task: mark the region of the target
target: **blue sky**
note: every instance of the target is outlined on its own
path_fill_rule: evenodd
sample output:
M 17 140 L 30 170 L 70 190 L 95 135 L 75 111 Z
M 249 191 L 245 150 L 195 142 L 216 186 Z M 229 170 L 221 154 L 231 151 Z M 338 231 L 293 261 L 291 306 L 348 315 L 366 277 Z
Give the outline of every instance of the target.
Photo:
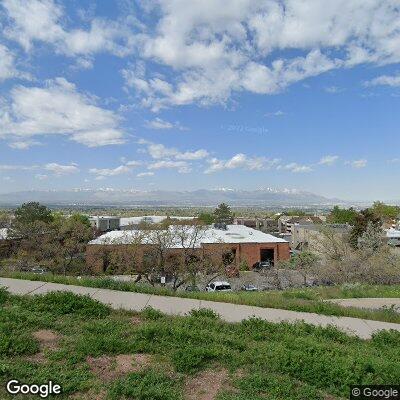
M 321 1 L 276 0 L 190 1 L 99 1 L 1 0 L 0 8 L 0 193 L 30 189 L 111 188 L 150 190 L 217 188 L 253 189 L 264 187 L 301 189 L 332 197 L 357 200 L 400 199 L 400 188 L 396 183 L 400 166 L 399 106 L 400 102 L 400 1 L 349 0 Z

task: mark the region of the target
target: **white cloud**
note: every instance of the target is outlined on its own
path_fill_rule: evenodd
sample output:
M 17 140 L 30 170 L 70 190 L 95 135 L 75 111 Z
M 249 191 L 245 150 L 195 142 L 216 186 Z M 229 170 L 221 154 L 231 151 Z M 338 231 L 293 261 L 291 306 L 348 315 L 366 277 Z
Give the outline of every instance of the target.
M 369 86 L 384 86 L 399 87 L 400 85 L 400 74 L 392 76 L 387 75 L 383 75 L 375 78 L 369 81 L 364 82 L 364 86 L 368 87 Z
M 18 140 L 20 141 L 16 141 L 9 143 L 9 147 L 19 150 L 26 150 L 33 146 L 41 145 L 39 144 L 41 143 L 33 140 Z
M 174 123 L 164 120 L 158 117 L 157 117 L 152 120 L 146 121 L 144 126 L 150 129 L 161 130 L 167 130 L 174 129 L 182 131 L 187 130 L 187 128 L 183 126 L 178 122 L 174 122 Z
M 327 165 L 329 166 L 334 164 L 339 158 L 339 156 L 335 155 L 328 155 L 321 158 L 318 164 L 323 165 Z
M 79 172 L 79 169 L 76 164 L 66 165 L 61 165 L 57 163 L 49 163 L 44 166 L 44 169 L 53 173 L 56 175 L 65 175 Z
M 208 160 L 209 166 L 205 171 L 207 174 L 223 170 L 230 170 L 234 169 L 241 168 L 249 170 L 260 170 L 265 167 L 266 159 L 263 157 L 249 157 L 242 153 L 238 153 L 231 158 L 227 160 L 222 160 L 215 158 Z
M 10 22 L 4 28 L 4 33 L 9 39 L 17 41 L 27 52 L 31 50 L 35 42 L 42 42 L 53 45 L 58 53 L 69 55 L 88 55 L 100 52 L 108 52 L 121 56 L 131 53 L 133 48 L 134 38 L 128 20 L 114 21 L 105 20 L 98 18 L 92 18 L 90 25 L 87 29 L 66 29 L 62 23 L 66 21 L 63 8 L 52 0 L 3 0 L 2 5 Z
M 297 163 L 293 162 L 282 166 L 280 166 L 276 169 L 282 169 L 287 170 L 294 173 L 307 173 L 313 171 L 312 167 L 305 165 L 301 165 Z
M 0 82 L 4 80 L 16 77 L 20 75 L 20 74 L 17 70 L 15 64 L 15 59 L 14 55 L 8 48 L 1 44 L 0 45 Z
M 104 169 L 90 168 L 89 172 L 98 176 L 107 177 L 109 177 L 123 174 L 131 172 L 131 168 L 125 165 L 121 165 L 113 169 L 106 168 Z
M 179 160 L 200 160 L 206 158 L 209 154 L 207 150 L 201 149 L 194 151 L 185 151 L 183 152 L 179 151 L 175 148 L 171 148 L 167 147 L 162 144 L 158 144 L 147 141 L 142 139 L 138 143 L 146 146 L 146 150 L 149 155 L 154 159 L 173 158 Z
M 328 86 L 330 87 L 325 87 L 324 90 L 328 93 L 333 94 L 337 94 L 342 92 L 346 90 L 337 86 Z
M 36 174 L 34 177 L 35 179 L 40 180 L 44 180 L 48 179 L 48 175 L 42 174 Z
M 278 110 L 274 112 L 269 112 L 265 114 L 263 115 L 267 117 L 271 117 L 282 116 L 286 114 L 286 113 L 281 110 Z
M 138 173 L 136 176 L 140 178 L 142 177 L 153 176 L 154 176 L 154 173 L 152 172 L 140 172 L 142 173 Z
M 78 92 L 74 85 L 63 78 L 57 78 L 48 82 L 46 87 L 30 87 L 20 86 L 14 87 L 11 91 L 10 99 L 0 111 L 0 138 L 9 139 L 12 143 L 19 142 L 29 142 L 34 136 L 51 135 L 67 135 L 72 140 L 90 147 L 94 147 L 115 144 L 120 144 L 124 142 L 123 138 L 124 134 L 119 127 L 120 118 L 114 112 L 97 106 L 92 98 L 84 94 Z
M 190 166 L 187 162 L 183 161 L 163 160 L 148 164 L 148 169 L 152 170 L 167 169 L 177 169 L 179 173 L 187 173 L 191 172 L 191 170 Z
M 247 91 L 264 94 L 276 93 L 296 82 L 338 68 L 350 67 L 363 63 L 385 64 L 400 62 L 400 37 L 398 0 L 383 1 L 379 0 L 340 0 L 329 2 L 322 0 L 251 0 L 232 1 L 210 0 L 184 2 L 177 0 L 164 0 L 142 12 L 153 12 L 158 24 L 150 29 L 145 28 L 139 39 L 139 55 L 143 60 L 158 63 L 163 70 L 164 78 L 158 74 L 150 74 L 142 64 L 139 69 L 131 66 L 123 71 L 126 83 L 140 93 L 142 104 L 155 111 L 171 105 L 225 103 L 233 92 Z M 293 57 L 285 51 L 295 49 L 299 56 Z M 165 72 L 165 66 L 173 73 L 170 79 Z
M 360 160 L 347 161 L 346 160 L 345 165 L 349 165 L 354 168 L 358 169 L 365 168 L 367 165 L 367 160 L 365 159 L 358 159 Z

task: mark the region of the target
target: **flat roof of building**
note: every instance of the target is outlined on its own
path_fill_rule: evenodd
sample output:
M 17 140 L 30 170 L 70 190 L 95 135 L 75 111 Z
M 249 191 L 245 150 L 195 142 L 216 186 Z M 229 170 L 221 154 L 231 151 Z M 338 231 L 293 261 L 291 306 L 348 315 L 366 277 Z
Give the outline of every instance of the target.
M 225 243 L 229 244 L 244 243 L 289 243 L 285 240 L 274 236 L 242 225 L 226 225 L 227 229 L 218 229 L 213 226 L 209 226 L 202 230 L 198 233 L 194 247 L 199 247 L 203 244 Z M 90 245 L 111 245 L 130 244 L 139 241 L 144 244 L 148 244 L 152 242 L 152 235 L 156 235 L 157 231 L 149 230 L 150 231 L 132 230 L 125 231 L 111 231 L 89 242 Z M 189 229 L 186 233 L 193 241 L 193 235 L 190 237 L 190 229 L 196 229 L 189 226 L 170 226 L 168 229 L 172 231 L 182 229 Z M 189 243 L 183 244 L 176 240 L 176 243 L 171 243 L 171 248 L 176 248 L 191 247 Z M 144 231 L 148 234 L 143 237 Z

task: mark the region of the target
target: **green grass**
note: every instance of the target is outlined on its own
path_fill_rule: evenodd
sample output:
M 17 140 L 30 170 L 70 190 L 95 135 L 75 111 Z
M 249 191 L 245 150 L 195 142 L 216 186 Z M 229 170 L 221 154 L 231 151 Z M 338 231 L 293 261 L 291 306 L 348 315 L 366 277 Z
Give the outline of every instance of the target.
M 308 399 L 347 398 L 351 384 L 394 384 L 400 381 L 400 333 L 392 331 L 381 332 L 368 341 L 349 336 L 333 328 L 321 328 L 303 324 L 273 324 L 257 319 L 250 319 L 238 324 L 224 323 L 210 310 L 201 310 L 184 317 L 169 317 L 149 308 L 140 314 L 112 310 L 88 297 L 62 293 L 51 293 L 38 296 L 19 296 L 7 295 L 0 308 L 0 399 L 8 399 L 4 387 L 8 379 L 17 379 L 26 383 L 43 383 L 50 380 L 62 386 L 64 395 L 56 397 L 62 399 L 86 393 L 86 399 L 95 398 L 95 393 L 103 393 L 105 399 L 184 400 L 185 383 L 201 371 L 226 369 L 229 383 L 221 388 L 215 400 Z M 87 362 L 88 357 L 115 356 L 120 354 L 148 354 L 152 361 L 138 370 L 122 374 L 109 381 L 91 371 Z M 40 345 L 32 333 L 42 329 L 51 329 L 60 336 L 58 348 L 45 351 L 42 363 L 31 357 L 39 352 Z M 96 318 L 89 318 L 82 308 L 96 314 Z
M 2 273 L 1 276 L 19 279 L 53 282 L 64 284 L 101 288 L 132 292 L 136 292 L 159 295 L 175 296 L 230 303 L 307 312 L 336 316 L 344 316 L 389 322 L 400 323 L 400 313 L 391 309 L 373 310 L 361 309 L 353 307 L 345 307 L 325 301 L 326 299 L 341 298 L 380 297 L 400 298 L 400 285 L 387 286 L 383 285 L 348 285 L 329 287 L 322 287 L 298 289 L 290 289 L 282 291 L 275 290 L 258 292 L 232 292 L 218 293 L 196 292 L 174 292 L 168 288 L 154 287 L 143 284 L 136 284 L 132 282 L 119 282 L 107 277 L 98 277 L 77 279 L 77 277 L 47 274 L 43 275 L 15 272 L 17 273 Z

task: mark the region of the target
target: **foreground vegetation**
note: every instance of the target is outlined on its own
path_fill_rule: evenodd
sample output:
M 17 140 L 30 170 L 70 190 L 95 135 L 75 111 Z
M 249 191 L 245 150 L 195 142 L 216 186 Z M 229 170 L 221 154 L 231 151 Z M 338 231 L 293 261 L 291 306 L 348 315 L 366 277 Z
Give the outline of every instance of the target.
M 321 287 L 294 289 L 289 289 L 281 291 L 276 290 L 257 292 L 227 292 L 223 293 L 197 292 L 176 292 L 164 287 L 157 287 L 129 282 L 116 281 L 110 278 L 92 277 L 79 279 L 75 277 L 49 274 L 39 275 L 31 273 L 22 273 L 18 272 L 10 273 L 2 272 L 0 276 L 12 278 L 51 282 L 72 285 L 110 289 L 124 291 L 145 293 L 158 295 L 173 296 L 256 306 L 317 313 L 327 315 L 344 316 L 391 322 L 400 323 L 400 314 L 393 309 L 371 310 L 346 307 L 324 301 L 328 299 L 339 298 L 362 298 L 369 297 L 400 298 L 400 285 L 347 285 L 328 287 Z
M 168 317 L 150 308 L 139 314 L 116 312 L 88 297 L 60 292 L 37 296 L 12 296 L 0 289 L 0 397 L 6 399 L 5 382 L 13 378 L 25 383 L 42 383 L 52 380 L 63 387 L 63 395 L 56 398 L 97 399 L 177 400 L 201 398 L 201 393 L 213 389 L 207 399 L 224 400 L 289 399 L 333 399 L 348 396 L 350 384 L 392 384 L 400 381 L 400 332 L 381 332 L 368 341 L 348 336 L 333 328 L 318 328 L 303 324 L 273 324 L 252 318 L 239 324 L 226 324 L 209 310 L 199 310 L 186 317 Z

